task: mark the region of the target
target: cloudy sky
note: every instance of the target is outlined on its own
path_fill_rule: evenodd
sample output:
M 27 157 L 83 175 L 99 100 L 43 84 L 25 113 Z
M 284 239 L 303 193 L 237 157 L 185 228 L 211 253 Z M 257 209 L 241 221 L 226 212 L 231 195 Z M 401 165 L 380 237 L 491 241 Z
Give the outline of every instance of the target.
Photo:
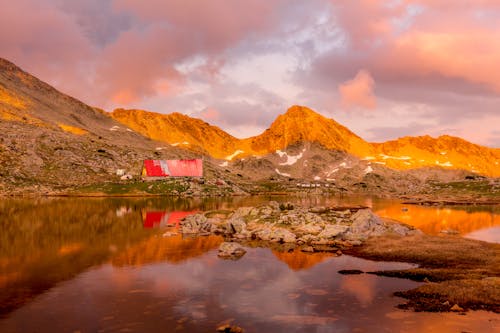
M 61 90 L 89 104 L 111 110 L 118 107 L 144 109 L 162 113 L 179 112 L 202 118 L 238 137 L 254 135 L 267 128 L 274 118 L 293 104 L 305 105 L 345 125 L 367 140 L 381 141 L 407 135 L 434 135 L 449 134 L 463 137 L 473 142 L 500 148 L 500 0 L 162 0 L 0 0 L 0 55 Z

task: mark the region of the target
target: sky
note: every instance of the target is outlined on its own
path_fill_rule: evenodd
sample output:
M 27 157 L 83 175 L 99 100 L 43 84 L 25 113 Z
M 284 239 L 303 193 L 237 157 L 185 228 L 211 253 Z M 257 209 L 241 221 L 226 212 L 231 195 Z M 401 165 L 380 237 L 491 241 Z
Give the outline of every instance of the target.
M 366 140 L 378 142 L 409 135 L 454 135 L 482 145 L 500 148 L 500 0 L 202 0 L 0 0 L 0 55 L 41 79 L 88 104 L 110 111 L 116 108 L 135 108 L 164 113 L 178 112 L 200 118 L 225 130 L 236 137 L 246 137 L 259 134 L 292 105 L 304 105 L 346 126 Z

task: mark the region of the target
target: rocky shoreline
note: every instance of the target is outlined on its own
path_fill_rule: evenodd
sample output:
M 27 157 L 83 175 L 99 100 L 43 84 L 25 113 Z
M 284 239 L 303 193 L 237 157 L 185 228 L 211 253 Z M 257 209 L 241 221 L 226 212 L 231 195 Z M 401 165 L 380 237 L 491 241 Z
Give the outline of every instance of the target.
M 223 235 L 227 242 L 221 245 L 220 256 L 227 258 L 236 258 L 244 254 L 241 247 L 234 242 L 258 241 L 279 244 L 286 244 L 289 249 L 299 247 L 302 252 L 332 252 L 340 255 L 344 249 L 362 245 L 368 237 L 387 235 L 405 236 L 421 234 L 421 232 L 410 226 L 378 217 L 367 207 L 321 207 L 307 208 L 294 205 L 290 203 L 281 203 L 272 201 L 266 204 L 255 207 L 241 207 L 234 211 L 210 211 L 189 216 L 182 221 L 180 232 L 184 235 L 207 235 L 212 234 Z

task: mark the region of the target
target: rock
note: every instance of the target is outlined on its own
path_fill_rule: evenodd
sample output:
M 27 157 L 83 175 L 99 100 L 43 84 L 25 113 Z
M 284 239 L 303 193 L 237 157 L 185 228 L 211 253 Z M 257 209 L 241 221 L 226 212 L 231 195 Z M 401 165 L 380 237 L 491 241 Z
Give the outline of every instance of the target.
M 339 270 L 338 273 L 344 275 L 356 275 L 363 274 L 364 272 L 360 270 L 354 269 L 350 269 L 352 270 Z
M 457 304 L 454 304 L 450 309 L 450 311 L 457 312 L 462 312 L 465 310 Z
M 294 243 L 296 242 L 296 235 L 286 229 L 278 228 L 271 232 L 270 238 L 272 238 L 270 240 L 275 242 Z
M 314 207 L 309 209 L 310 212 L 313 213 L 317 214 L 321 214 L 325 213 L 329 211 L 326 207 L 321 206 L 319 207 Z
M 264 241 L 270 241 L 272 232 L 270 228 L 263 228 L 254 233 L 257 238 Z
M 185 217 L 181 226 L 181 232 L 184 234 L 194 234 L 201 233 L 210 232 L 211 228 L 210 222 L 208 224 L 208 219 L 202 214 L 196 214 Z
M 389 231 L 383 220 L 376 215 L 369 209 L 361 209 L 351 216 L 352 223 L 348 230 L 345 234 L 343 238 L 347 240 L 353 241 L 360 242 L 366 239 L 371 236 L 379 236 Z
M 243 217 L 245 216 L 252 215 L 253 212 L 254 212 L 254 208 L 252 207 L 239 207 L 231 216 L 231 218 Z M 254 214 L 253 215 L 257 215 L 255 214 Z
M 315 224 L 310 223 L 308 224 L 303 224 L 296 228 L 296 232 L 297 231 L 304 234 L 305 235 L 318 235 L 323 229 L 322 227 Z
M 172 232 L 168 231 L 166 232 L 161 236 L 166 237 L 170 237 L 178 235 L 178 233 L 176 232 Z
M 350 228 L 348 227 L 350 226 L 334 224 L 336 225 L 327 225 L 318 235 L 318 237 L 325 239 L 332 239 L 342 235 L 343 234 Z
M 241 217 L 232 217 L 227 221 L 226 228 L 227 232 L 231 234 L 236 233 L 241 233 L 245 231 L 246 231 L 246 224 L 245 220 Z
M 274 201 L 270 201 L 268 204 L 268 208 L 269 206 L 272 210 L 272 212 L 277 214 L 280 213 L 281 209 L 280 208 L 280 204 L 278 202 Z
M 302 252 L 312 253 L 314 252 L 314 248 L 311 246 L 306 246 L 302 248 L 301 249 Z
M 242 257 L 246 252 L 246 251 L 240 244 L 233 242 L 223 242 L 219 247 L 219 251 L 218 256 L 222 258 L 226 258 L 237 259 Z
M 298 239 L 298 242 L 301 242 L 305 244 L 308 244 L 319 240 L 319 238 L 317 236 L 309 234 L 306 234 L 304 235 Z

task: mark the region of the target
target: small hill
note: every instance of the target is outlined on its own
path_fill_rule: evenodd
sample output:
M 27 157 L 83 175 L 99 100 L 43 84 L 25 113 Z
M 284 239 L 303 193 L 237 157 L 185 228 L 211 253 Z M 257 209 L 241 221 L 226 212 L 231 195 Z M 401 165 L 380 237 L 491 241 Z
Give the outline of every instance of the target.
M 238 139 L 230 135 L 219 128 L 211 125 L 199 119 L 190 117 L 179 113 L 162 114 L 140 110 L 132 110 L 116 109 L 110 114 L 113 119 L 154 140 L 165 142 L 174 147 L 178 146 L 202 152 L 215 158 L 224 158 L 229 155 L 237 149 L 240 143 Z

